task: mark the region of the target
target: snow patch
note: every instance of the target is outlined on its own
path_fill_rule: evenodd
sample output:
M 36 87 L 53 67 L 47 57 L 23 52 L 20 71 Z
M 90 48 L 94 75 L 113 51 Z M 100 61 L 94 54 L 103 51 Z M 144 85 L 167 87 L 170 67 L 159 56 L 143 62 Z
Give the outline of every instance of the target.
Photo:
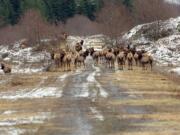
M 16 73 L 25 74 L 30 74 L 35 73 L 42 72 L 44 68 L 29 68 L 31 67 L 27 68 L 17 68 L 20 66 L 12 68 L 12 73 Z
M 104 98 L 107 98 L 108 97 L 108 93 L 104 90 L 100 84 L 95 78 L 96 75 L 97 77 L 100 73 L 99 72 L 101 71 L 100 68 L 93 65 L 93 68 L 96 70 L 94 72 L 90 74 L 87 78 L 87 82 L 90 83 L 95 83 L 99 91 L 100 96 Z
M 96 107 L 90 107 L 91 112 L 95 115 L 94 117 L 99 120 L 102 121 L 104 121 L 104 116 L 99 112 L 101 111 L 98 111 Z
M 96 73 L 97 72 L 94 72 L 87 77 L 87 81 L 91 83 L 96 81 L 95 77 Z
M 108 96 L 108 94 L 102 87 L 98 82 L 97 84 L 97 85 L 99 89 L 101 98 L 102 97 L 107 98 Z
M 96 51 L 97 50 L 99 49 L 100 46 L 100 48 L 105 46 L 106 41 L 109 40 L 110 42 L 110 38 L 107 37 L 107 36 L 100 34 L 99 35 L 85 36 L 69 36 L 67 40 L 67 45 L 71 48 L 75 49 L 75 47 L 76 43 L 81 42 L 79 41 L 84 40 L 83 50 L 84 50 L 90 47 L 94 47 Z
M 41 124 L 45 121 L 44 120 L 48 119 L 52 117 L 51 113 L 47 112 L 43 112 L 39 113 L 33 116 L 30 116 L 18 117 L 19 116 L 15 117 L 7 118 L 9 117 L 2 118 L 4 119 L 0 121 L 0 126 L 12 126 L 24 124 L 32 124 L 30 123 L 37 124 Z
M 58 78 L 62 81 L 64 81 L 69 75 L 70 74 L 65 74 L 61 76 Z
M 2 61 L 10 62 L 14 64 L 14 67 L 12 64 L 12 72 L 15 73 L 31 73 L 42 72 L 49 63 L 49 62 L 51 59 L 51 57 L 49 53 L 45 51 L 39 52 L 34 52 L 32 47 L 30 47 L 23 49 L 20 48 L 20 43 L 16 42 L 12 47 L 10 46 L 5 46 L 1 45 L 0 48 L 0 59 L 4 60 Z M 38 64 L 39 62 L 39 66 Z
M 22 49 L 19 47 L 19 43 L 17 43 L 12 47 L 14 48 L 10 48 L 7 46 L 0 46 L 0 57 L 2 58 L 4 54 L 8 55 L 4 58 L 3 59 L 7 60 L 5 61 L 10 61 L 18 63 L 21 62 L 31 62 L 29 63 L 41 62 L 45 60 L 49 60 L 50 58 L 50 54 L 45 51 L 37 53 L 33 52 L 33 48 L 29 47 L 29 48 Z
M 179 76 L 180 74 L 180 67 L 176 67 L 178 68 L 174 68 L 170 70 L 169 71 L 169 72 L 178 74 Z
M 89 87 L 88 83 L 83 83 L 81 87 L 82 88 L 77 91 L 79 93 L 76 93 L 75 97 L 80 97 L 84 98 L 89 97 L 89 90 L 88 85 Z
M 162 66 L 166 66 L 179 67 L 180 65 L 180 33 L 178 30 L 178 26 L 180 26 L 180 17 L 176 17 L 178 18 L 171 18 L 165 21 L 160 21 L 160 32 L 163 37 L 160 38 L 156 41 L 152 38 L 151 37 L 153 33 L 151 33 L 152 27 L 154 27 L 153 25 L 157 23 L 158 22 L 155 22 L 139 25 L 135 27 L 128 32 L 123 36 L 123 40 L 127 41 L 128 42 L 132 45 L 136 46 L 137 50 L 139 50 L 143 49 L 147 51 L 151 54 L 158 65 Z M 173 71 L 173 70 L 177 73 L 180 73 L 177 71 L 173 69 L 172 68 L 172 73 Z
M 16 111 L 13 111 L 9 110 L 4 112 L 3 111 L 3 115 L 8 115 L 16 113 Z
M 20 135 L 25 133 L 26 131 L 26 130 L 13 127 L 4 127 L 6 128 L 0 127 L 0 133 L 4 134 L 5 135 Z
M 59 90 L 59 88 L 53 87 L 45 87 L 43 88 L 36 88 L 30 91 L 26 89 L 24 90 L 16 91 L 15 93 L 9 92 L 1 92 L 0 95 L 0 99 L 6 99 L 13 100 L 22 99 L 29 98 L 31 99 L 36 98 L 51 97 L 58 97 L 56 98 L 62 97 L 62 90 Z

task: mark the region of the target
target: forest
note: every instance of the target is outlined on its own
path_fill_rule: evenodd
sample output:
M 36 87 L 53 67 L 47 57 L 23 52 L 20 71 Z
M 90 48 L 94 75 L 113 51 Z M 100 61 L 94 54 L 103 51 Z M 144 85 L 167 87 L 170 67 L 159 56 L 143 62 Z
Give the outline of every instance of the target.
M 167 18 L 179 16 L 180 10 L 179 5 L 172 4 L 168 3 L 163 0 L 0 0 L 0 37 L 1 35 L 0 43 L 11 42 L 24 38 L 28 38 L 35 42 L 40 38 L 45 38 L 56 37 L 60 32 L 65 31 L 70 34 L 79 35 L 85 35 L 88 33 L 89 35 L 96 34 L 104 34 L 109 36 L 115 38 L 119 37 L 122 33 L 130 29 L 134 26 L 140 24 L 154 21 L 167 19 Z
M 96 19 L 95 18 L 94 13 L 99 10 L 102 6 L 102 1 L 100 0 L 0 0 L 0 17 L 4 22 L 0 24 L 2 25 L 7 24 L 11 24 L 13 25 L 17 23 L 22 15 L 28 10 L 31 9 L 36 9 L 40 11 L 44 18 L 46 18 L 49 22 L 56 23 L 59 21 L 65 22 L 67 19 L 75 15 L 76 14 L 81 14 L 86 16 L 92 20 Z

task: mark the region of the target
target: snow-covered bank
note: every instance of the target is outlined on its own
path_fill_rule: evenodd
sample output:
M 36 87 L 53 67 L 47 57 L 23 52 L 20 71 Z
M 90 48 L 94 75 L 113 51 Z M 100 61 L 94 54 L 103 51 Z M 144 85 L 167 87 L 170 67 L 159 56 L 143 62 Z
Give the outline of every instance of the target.
M 50 58 L 50 54 L 45 51 L 41 52 L 34 52 L 32 47 L 24 48 L 26 49 L 21 49 L 19 43 L 15 43 L 13 47 L 12 48 L 9 46 L 0 46 L 0 58 L 4 60 L 5 61 L 10 61 L 15 63 L 19 63 L 23 62 L 30 63 L 43 62 L 41 61 L 49 60 Z
M 173 67 L 179 67 L 180 65 L 180 29 L 179 31 L 180 25 L 180 17 L 176 17 L 178 18 L 172 18 L 168 20 L 164 21 L 160 21 L 160 27 L 159 31 L 160 37 L 157 41 L 152 38 L 154 35 L 152 28 L 153 29 L 157 23 L 158 22 L 155 22 L 139 25 L 135 27 L 128 32 L 124 34 L 123 39 L 124 40 L 132 45 L 137 47 L 137 49 L 143 49 L 147 51 L 152 55 L 159 66 L 171 66 L 173 70 Z
M 19 43 L 18 42 L 11 46 L 7 46 L 1 45 L 0 48 L 0 59 L 8 63 L 12 63 L 12 73 L 33 73 L 42 72 L 45 68 L 45 67 L 50 59 L 50 54 L 47 52 L 46 51 L 38 52 L 33 51 L 33 47 L 29 47 L 24 49 L 21 48 Z M 3 72 L 1 71 L 0 71 L 1 74 Z

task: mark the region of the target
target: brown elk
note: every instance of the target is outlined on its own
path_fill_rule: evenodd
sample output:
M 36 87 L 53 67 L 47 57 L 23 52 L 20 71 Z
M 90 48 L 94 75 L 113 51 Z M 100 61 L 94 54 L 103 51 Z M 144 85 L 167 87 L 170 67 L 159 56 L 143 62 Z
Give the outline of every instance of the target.
M 95 65 L 98 65 L 99 63 L 100 52 L 95 51 L 93 54 L 93 60 L 95 61 Z
M 80 52 L 82 49 L 82 45 L 79 43 L 78 42 L 75 46 L 75 50 L 78 52 Z
M 1 68 L 5 74 L 11 73 L 11 67 L 3 63 L 1 63 Z
M 139 58 L 139 56 L 137 52 L 135 52 L 134 57 L 135 62 L 136 66 L 138 66 Z
M 106 55 L 107 66 L 110 68 L 114 68 L 115 64 L 115 56 L 110 50 Z
M 123 70 L 123 68 L 125 61 L 125 56 L 123 51 L 121 52 L 117 55 L 117 59 L 118 67 L 120 70 Z
M 71 71 L 71 65 L 73 56 L 72 52 L 67 52 L 64 57 L 63 60 L 64 70 L 67 71 L 65 70 Z
M 64 57 L 66 54 L 67 53 L 63 50 L 61 49 L 56 52 L 52 52 L 51 57 L 53 57 L 52 60 L 54 60 L 56 67 L 58 67 L 58 68 L 63 66 L 63 61 Z
M 89 51 L 87 49 L 85 52 L 81 51 L 80 52 L 75 54 L 75 60 L 74 64 L 75 62 L 75 67 L 80 66 L 82 66 L 82 64 L 85 68 L 85 60 L 88 55 L 89 55 Z
M 141 62 L 142 66 L 143 71 L 144 70 L 147 70 L 149 64 L 152 71 L 153 63 L 153 57 L 146 53 L 145 52 L 142 56 Z
M 128 70 L 133 70 L 133 55 L 131 51 L 129 53 L 128 51 L 127 58 L 128 66 Z

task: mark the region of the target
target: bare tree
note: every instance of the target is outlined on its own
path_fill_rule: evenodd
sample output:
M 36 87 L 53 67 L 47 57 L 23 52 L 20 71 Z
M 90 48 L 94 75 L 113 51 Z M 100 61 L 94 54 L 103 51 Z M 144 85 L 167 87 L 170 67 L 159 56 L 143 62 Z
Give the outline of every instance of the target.
M 77 15 L 72 18 L 68 19 L 67 23 L 65 24 L 65 28 L 68 33 L 75 35 L 91 35 L 99 33 L 98 29 L 98 25 L 97 23 L 90 20 L 86 17 L 81 15 Z
M 124 32 L 129 29 L 133 26 L 133 21 L 130 13 L 128 9 L 119 2 L 111 2 L 107 1 L 106 3 L 105 1 L 105 6 L 103 8 L 97 15 L 97 22 L 98 22 L 100 26 L 100 30 L 106 35 L 110 36 L 112 38 L 117 40 L 121 35 Z
M 179 15 L 180 15 L 180 13 L 177 11 L 179 10 L 177 5 L 171 4 L 164 2 L 164 0 L 136 0 L 133 5 L 134 9 L 134 15 L 137 23 L 145 23 L 159 20 L 163 20 L 167 19 L 171 17 L 175 17 Z
M 0 40 L 0 44 L 7 44 L 5 45 L 10 44 L 23 38 L 23 33 L 22 35 L 21 30 L 19 26 L 18 25 L 14 26 L 8 25 L 9 26 L 2 27 L 0 30 L 0 38 L 1 36 Z
M 160 20 L 164 20 L 169 18 L 172 17 L 178 16 L 180 13 L 177 11 L 179 10 L 177 5 L 175 5 L 167 3 L 163 0 L 138 0 L 134 1 L 134 19 L 135 19 L 137 24 L 141 23 L 145 23 L 155 21 L 157 22 L 155 26 L 154 25 L 154 30 L 155 38 L 157 38 L 158 39 L 160 35 L 159 36 L 160 26 Z
M 38 11 L 34 10 L 31 10 L 27 11 L 21 19 L 20 23 L 19 24 L 22 28 L 22 33 L 24 33 L 25 37 L 31 41 L 32 43 L 36 44 L 36 43 L 40 44 L 41 39 L 46 38 L 48 34 L 49 30 L 49 25 L 42 17 Z

